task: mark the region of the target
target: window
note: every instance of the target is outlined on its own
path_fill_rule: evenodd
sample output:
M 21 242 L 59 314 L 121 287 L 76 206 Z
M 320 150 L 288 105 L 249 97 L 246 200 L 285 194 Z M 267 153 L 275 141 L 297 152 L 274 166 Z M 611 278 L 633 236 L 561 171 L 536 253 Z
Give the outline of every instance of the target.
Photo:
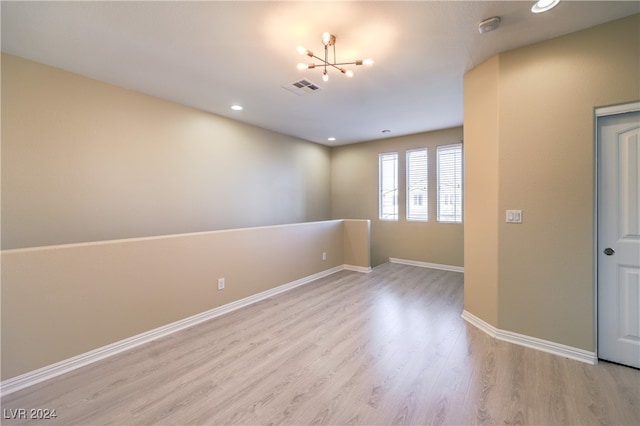
M 406 158 L 406 164 L 407 194 L 406 198 L 407 202 L 407 220 L 416 221 L 428 221 L 428 165 L 427 148 L 423 149 L 418 149 L 407 151 Z
M 379 155 L 379 218 L 382 220 L 398 220 L 398 153 L 386 153 Z
M 462 144 L 453 144 L 455 145 L 438 146 L 437 151 L 437 219 L 439 222 L 462 223 Z

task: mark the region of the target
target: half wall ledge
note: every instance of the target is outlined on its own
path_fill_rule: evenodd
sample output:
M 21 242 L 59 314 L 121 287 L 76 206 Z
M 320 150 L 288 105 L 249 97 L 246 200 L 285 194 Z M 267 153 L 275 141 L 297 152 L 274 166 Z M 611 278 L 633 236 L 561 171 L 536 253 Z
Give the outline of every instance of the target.
M 369 273 L 369 220 L 333 220 L 324 221 L 175 235 L 8 250 L 1 251 L 2 354 L 2 394 L 9 393 L 192 325 L 344 269 Z M 218 290 L 217 281 L 225 278 L 225 289 Z

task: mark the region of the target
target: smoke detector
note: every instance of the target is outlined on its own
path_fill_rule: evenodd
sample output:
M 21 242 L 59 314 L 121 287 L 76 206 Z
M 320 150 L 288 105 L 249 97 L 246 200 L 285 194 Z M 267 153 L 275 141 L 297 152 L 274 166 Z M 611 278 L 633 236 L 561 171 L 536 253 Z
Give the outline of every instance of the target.
M 497 16 L 496 16 L 486 19 L 479 23 L 478 28 L 478 29 L 481 34 L 492 31 L 498 28 L 500 24 L 501 20 L 501 18 Z

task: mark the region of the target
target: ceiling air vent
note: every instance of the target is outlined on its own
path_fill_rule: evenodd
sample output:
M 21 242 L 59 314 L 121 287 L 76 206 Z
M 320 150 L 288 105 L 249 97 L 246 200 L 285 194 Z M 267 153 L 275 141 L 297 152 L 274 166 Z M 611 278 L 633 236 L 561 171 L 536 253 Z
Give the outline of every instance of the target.
M 296 94 L 301 96 L 318 91 L 320 87 L 306 79 L 301 80 L 283 85 L 282 87 Z

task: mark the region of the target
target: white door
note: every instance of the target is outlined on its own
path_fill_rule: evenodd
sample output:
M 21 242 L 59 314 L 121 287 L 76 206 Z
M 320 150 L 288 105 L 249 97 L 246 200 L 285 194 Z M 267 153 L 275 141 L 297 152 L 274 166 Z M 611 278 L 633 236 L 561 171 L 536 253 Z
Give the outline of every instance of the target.
M 640 112 L 636 104 L 627 109 L 636 110 L 597 117 L 598 175 L 598 300 L 598 358 L 640 368 Z

